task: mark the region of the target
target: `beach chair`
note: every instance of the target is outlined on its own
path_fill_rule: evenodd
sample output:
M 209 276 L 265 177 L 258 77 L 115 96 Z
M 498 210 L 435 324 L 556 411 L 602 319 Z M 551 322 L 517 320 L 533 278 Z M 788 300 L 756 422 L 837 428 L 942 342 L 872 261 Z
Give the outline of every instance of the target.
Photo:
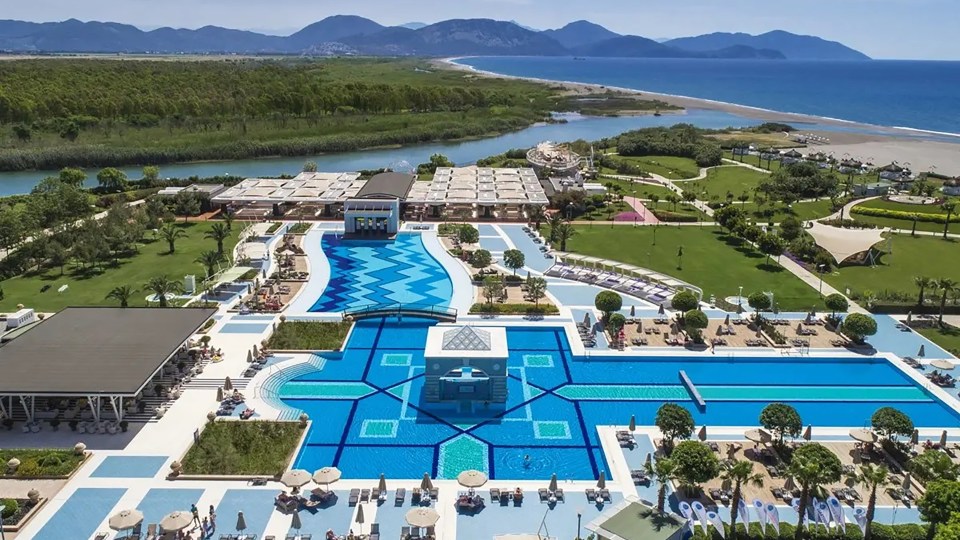
M 146 535 L 147 540 L 155 540 L 157 537 L 157 531 L 158 529 L 157 524 L 148 524 L 147 531 L 147 537 Z
M 349 506 L 355 506 L 358 502 L 360 494 L 360 489 L 355 488 L 350 490 L 348 502 Z
M 142 522 L 136 525 L 129 536 L 127 538 L 138 540 L 142 537 Z
M 500 490 L 497 488 L 490 488 L 489 493 L 490 493 L 490 497 L 492 502 L 494 501 L 499 502 L 500 498 Z
M 371 500 L 375 500 L 379 501 L 380 497 L 381 494 L 379 489 L 377 488 L 373 488 L 371 492 Z
M 413 539 L 419 539 L 420 537 L 420 528 L 418 527 L 411 527 L 410 534 L 410 538 Z
M 409 538 L 410 536 L 411 527 L 407 526 L 402 526 L 401 528 L 401 532 L 400 536 L 401 540 L 405 540 Z
M 379 527 L 379 523 L 373 522 L 371 525 L 370 532 L 367 540 L 379 540 L 380 532 Z
M 436 501 L 438 497 L 439 490 L 440 489 L 436 487 L 429 489 L 429 495 L 430 493 L 431 500 Z
M 600 495 L 603 501 L 606 502 L 611 502 L 612 498 L 609 490 L 605 488 L 600 490 Z
M 562 488 L 558 488 L 554 493 L 555 498 L 561 502 L 565 502 L 563 489 Z
M 360 493 L 360 502 L 369 502 L 370 498 L 370 490 L 368 489 L 362 489 Z
M 400 506 L 404 504 L 405 498 L 405 488 L 397 488 L 395 495 L 395 506 Z
M 540 502 L 545 502 L 548 498 L 548 490 L 545 488 L 539 488 L 538 491 Z
M 594 502 L 596 499 L 596 492 L 595 490 L 591 488 L 586 488 L 585 493 L 586 497 L 589 502 Z
M 435 526 L 428 526 L 426 532 L 426 537 L 432 539 L 436 537 L 435 528 Z
M 413 488 L 412 491 L 411 495 L 411 499 L 412 503 L 416 504 L 420 502 L 421 498 L 421 492 L 420 488 Z

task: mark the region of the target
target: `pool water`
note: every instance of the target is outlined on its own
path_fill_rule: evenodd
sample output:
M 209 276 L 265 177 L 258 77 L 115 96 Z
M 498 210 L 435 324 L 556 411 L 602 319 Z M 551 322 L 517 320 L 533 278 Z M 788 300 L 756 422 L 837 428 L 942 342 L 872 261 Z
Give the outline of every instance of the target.
M 960 416 L 883 358 L 641 357 L 573 357 L 562 329 L 546 327 L 508 327 L 508 401 L 505 407 L 479 405 L 471 411 L 428 403 L 423 399 L 424 345 L 431 322 L 405 317 L 403 321 L 376 319 L 358 321 L 343 353 L 324 355 L 320 367 L 281 386 L 278 395 L 287 406 L 307 412 L 314 421 L 296 460 L 296 467 L 311 470 L 333 464 L 353 478 L 418 478 L 425 472 L 440 478 L 452 478 L 465 469 L 482 469 L 493 478 L 544 479 L 555 473 L 566 479 L 595 479 L 601 470 L 610 474 L 597 437 L 596 425 L 626 424 L 634 414 L 639 425 L 652 425 L 658 407 L 668 400 L 689 408 L 698 426 L 755 426 L 761 410 L 772 401 L 794 405 L 806 423 L 821 427 L 864 426 L 878 407 L 892 405 L 907 413 L 919 427 L 957 426 Z M 682 368 L 707 402 L 705 409 L 698 408 L 677 375 Z
M 397 303 L 448 306 L 452 295 L 452 282 L 440 263 L 426 251 L 420 233 L 401 233 L 392 241 L 346 240 L 338 234 L 325 233 L 321 240 L 323 252 L 330 264 L 330 277 L 329 282 L 321 297 L 310 307 L 310 312 L 339 312 L 373 304 L 392 304 Z

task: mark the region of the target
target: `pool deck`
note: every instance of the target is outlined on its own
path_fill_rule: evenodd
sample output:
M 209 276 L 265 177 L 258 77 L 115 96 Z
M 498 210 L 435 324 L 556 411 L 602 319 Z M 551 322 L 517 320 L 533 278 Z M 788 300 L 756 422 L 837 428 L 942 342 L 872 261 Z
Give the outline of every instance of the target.
M 225 360 L 207 365 L 201 377 L 189 386 L 163 417 L 146 424 L 128 438 L 108 435 L 80 435 L 64 430 L 34 435 L 5 432 L 0 438 L 0 446 L 13 447 L 37 444 L 71 447 L 81 438 L 93 452 L 91 457 L 16 538 L 91 538 L 97 531 L 109 531 L 108 516 L 147 501 L 148 524 L 164 511 L 183 510 L 193 501 L 205 517 L 209 504 L 218 508 L 216 534 L 235 533 L 236 511 L 244 511 L 250 533 L 284 538 L 290 531 L 290 516 L 273 510 L 271 501 L 282 487 L 276 481 L 257 489 L 239 480 L 166 480 L 170 463 L 181 457 L 193 442 L 193 432 L 207 422 L 205 414 L 216 407 L 216 389 L 226 376 L 232 377 L 261 417 L 272 418 L 289 413 L 268 395 L 273 375 L 310 365 L 312 354 L 289 354 L 248 381 L 237 377 L 246 366 L 247 351 L 268 337 L 279 315 L 261 315 L 247 319 L 222 305 L 216 322 L 209 332 L 214 346 L 223 349 Z M 436 535 L 443 540 L 486 538 L 505 533 L 530 533 L 545 517 L 551 537 L 576 537 L 575 509 L 588 507 L 582 490 L 595 486 L 595 481 L 559 480 L 567 495 L 567 502 L 552 509 L 536 501 L 536 489 L 546 487 L 548 477 L 537 481 L 493 480 L 478 491 L 489 500 L 488 487 L 522 488 L 528 496 L 522 507 L 491 507 L 474 516 L 458 516 L 454 508 L 457 493 L 463 490 L 454 480 L 434 480 L 441 493 L 434 506 L 440 514 Z M 587 311 L 596 320 L 592 299 L 599 287 L 549 278 L 548 295 L 561 309 L 561 313 L 535 322 L 519 316 L 485 317 L 463 315 L 460 321 L 502 326 L 563 326 L 573 355 L 584 356 L 592 353 L 580 342 L 575 324 Z M 595 426 L 611 477 L 606 480 L 617 501 L 629 495 L 656 501 L 656 486 L 633 486 L 628 472 L 639 465 L 661 435 L 655 428 L 639 426 L 635 433 L 638 445 L 634 451 L 621 450 L 614 434 L 625 425 Z M 953 358 L 913 331 L 876 341 L 879 354 L 954 410 L 960 412 L 960 404 L 954 394 L 929 383 L 918 370 L 906 366 L 898 355 L 914 354 L 921 344 L 927 348 L 926 364 L 935 358 Z M 338 228 L 326 223 L 311 228 L 304 241 L 312 277 L 284 313 L 292 319 L 334 317 L 308 311 L 330 280 L 330 269 L 319 242 L 322 235 Z M 541 276 L 552 264 L 518 225 L 481 224 L 481 245 L 524 251 L 527 265 L 518 272 Z M 382 536 L 396 538 L 410 504 L 410 489 L 419 486 L 420 479 L 386 479 L 392 495 L 382 507 L 366 502 L 364 532 L 369 532 L 369 523 L 380 522 Z M 465 314 L 473 300 L 468 268 L 444 252 L 434 230 L 423 232 L 424 245 L 449 273 L 455 290 L 451 305 Z M 357 533 L 356 512 L 343 495 L 333 507 L 304 519 L 304 530 L 319 538 L 329 526 L 344 535 L 351 526 Z M 688 357 L 699 354 L 684 349 L 643 347 L 622 351 L 595 351 L 606 356 L 632 356 L 645 355 Z M 920 520 L 915 508 L 881 506 L 877 512 L 877 522 L 915 522 Z M 813 427 L 813 441 L 848 442 L 850 429 Z M 710 441 L 739 441 L 750 426 L 709 428 Z M 376 481 L 344 478 L 332 486 L 342 494 L 353 488 L 373 488 Z M 653 316 L 658 306 L 626 297 L 624 312 L 634 305 L 638 317 Z M 804 357 L 859 358 L 857 354 L 813 349 L 804 353 Z M 402 508 L 393 507 L 392 491 L 398 487 L 407 487 L 407 502 Z M 723 349 L 722 355 L 758 356 L 757 349 Z M 939 439 L 942 428 L 920 428 L 920 439 Z M 785 359 L 801 354 L 796 349 L 766 353 L 768 357 Z M 782 521 L 796 521 L 791 509 L 783 503 L 778 505 Z M 960 428 L 948 426 L 950 443 L 960 442 Z M 279 233 L 262 245 L 268 251 L 280 238 Z M 594 510 L 587 509 L 582 523 L 591 521 Z M 896 322 L 880 321 L 884 333 Z M 847 523 L 853 523 L 852 510 L 846 509 Z M 722 317 L 721 312 L 708 311 L 711 317 Z M 729 516 L 725 506 L 718 513 Z

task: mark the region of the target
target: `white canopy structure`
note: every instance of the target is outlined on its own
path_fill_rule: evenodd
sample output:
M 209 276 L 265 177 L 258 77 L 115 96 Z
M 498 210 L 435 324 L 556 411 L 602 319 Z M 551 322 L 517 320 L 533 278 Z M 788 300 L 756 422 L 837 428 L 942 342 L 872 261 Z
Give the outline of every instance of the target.
M 515 169 L 474 167 L 448 168 L 441 167 L 437 169 L 433 179 L 429 182 L 418 182 L 413 185 L 406 198 L 406 202 L 410 203 L 436 205 L 449 203 L 488 206 L 503 204 L 520 205 L 526 204 L 537 205 L 545 205 L 549 202 L 535 172 L 528 168 Z
M 217 204 L 226 203 L 331 203 L 342 202 L 357 195 L 361 188 L 367 183 L 367 179 L 360 179 L 360 174 L 355 172 L 313 172 L 302 173 L 292 179 L 268 179 L 250 178 L 215 195 L 211 201 Z
M 807 230 L 819 246 L 825 249 L 839 264 L 855 255 L 868 251 L 876 244 L 883 240 L 883 233 L 888 229 L 849 229 L 830 226 L 817 222 L 813 222 L 812 227 Z

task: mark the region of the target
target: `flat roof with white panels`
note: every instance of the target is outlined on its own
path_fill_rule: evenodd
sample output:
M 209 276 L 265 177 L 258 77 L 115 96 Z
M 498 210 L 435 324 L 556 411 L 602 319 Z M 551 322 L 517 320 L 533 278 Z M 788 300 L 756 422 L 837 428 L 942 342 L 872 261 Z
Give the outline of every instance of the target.
M 406 198 L 406 202 L 424 204 L 442 204 L 446 203 L 491 205 L 498 204 L 523 204 L 546 205 L 549 201 L 533 169 L 525 168 L 517 169 L 470 167 L 460 168 L 438 168 L 432 180 L 428 182 L 415 182 Z
M 355 196 L 366 183 L 357 172 L 304 172 L 291 179 L 272 179 L 250 178 L 219 193 L 212 199 L 214 203 L 295 203 L 300 202 L 328 204 L 342 202 Z

